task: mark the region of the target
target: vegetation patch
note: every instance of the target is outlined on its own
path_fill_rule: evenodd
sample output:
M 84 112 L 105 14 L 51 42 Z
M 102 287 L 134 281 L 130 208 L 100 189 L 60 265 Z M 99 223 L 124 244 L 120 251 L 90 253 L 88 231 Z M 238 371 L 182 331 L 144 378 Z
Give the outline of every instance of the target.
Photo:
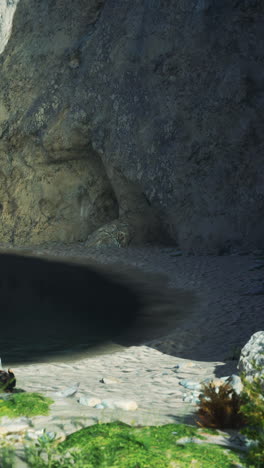
M 37 446 L 27 450 L 27 462 L 29 467 L 36 468 L 44 467 L 57 468 L 64 468 L 73 466 L 77 468 L 148 468 L 152 467 L 159 468 L 172 468 L 181 467 L 186 468 L 194 465 L 198 468 L 210 468 L 215 465 L 224 468 L 230 468 L 243 461 L 242 455 L 223 447 L 211 444 L 201 444 L 189 443 L 177 445 L 177 440 L 183 437 L 205 439 L 200 434 L 197 427 L 180 424 L 169 424 L 162 426 L 137 426 L 133 427 L 119 421 L 109 423 L 102 423 L 84 428 L 70 435 L 62 443 L 50 442 L 49 446 L 53 443 L 53 453 L 41 440 Z M 43 458 L 41 453 L 43 449 Z
M 49 411 L 49 407 L 53 402 L 53 400 L 42 395 L 37 393 L 31 393 L 23 392 L 21 393 L 14 393 L 9 396 L 8 399 L 0 399 L 0 417 L 7 416 L 13 418 L 23 416 L 30 417 L 38 415 L 47 415 Z

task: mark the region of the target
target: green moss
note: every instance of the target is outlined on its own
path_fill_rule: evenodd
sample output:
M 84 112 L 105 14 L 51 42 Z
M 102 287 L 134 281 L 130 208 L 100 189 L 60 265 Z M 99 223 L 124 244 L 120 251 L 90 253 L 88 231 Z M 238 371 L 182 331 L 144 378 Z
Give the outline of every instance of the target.
M 195 463 L 195 467 L 210 468 L 215 465 L 224 468 L 231 467 L 234 462 L 241 462 L 239 455 L 223 447 L 211 444 L 199 444 L 191 443 L 176 445 L 177 438 L 186 437 L 196 437 L 202 439 L 196 427 L 178 424 L 169 424 L 162 426 L 132 427 L 119 421 L 112 423 L 97 424 L 80 430 L 68 436 L 66 440 L 59 445 L 61 452 L 65 453 L 72 449 L 76 450 L 87 468 L 103 467 L 114 468 L 147 468 L 152 467 L 159 468 L 188 467 Z M 76 464 L 78 459 L 76 454 Z
M 57 441 L 46 432 L 35 442 L 31 442 L 25 446 L 24 460 L 29 468 L 155 468 L 187 468 L 194 466 L 201 468 L 209 468 L 213 467 L 230 468 L 239 465 L 245 467 L 244 458 L 240 454 L 217 445 L 189 443 L 177 445 L 176 441 L 182 437 L 190 437 L 194 436 L 203 439 L 197 427 L 180 424 L 169 424 L 162 426 L 139 426 L 133 427 L 118 421 L 110 423 L 102 423 L 84 428 L 68 436 L 64 442 Z M 12 455 L 12 451 L 10 447 L 8 453 L 0 450 L 0 465 L 6 468 L 15 468 L 12 463 L 1 463 Z
M 42 395 L 37 393 L 24 393 L 15 393 L 11 395 L 9 399 L 5 400 L 0 400 L 0 417 L 5 416 L 12 418 L 16 417 L 23 416 L 31 417 L 37 415 L 47 415 L 49 411 L 49 407 L 54 401 Z

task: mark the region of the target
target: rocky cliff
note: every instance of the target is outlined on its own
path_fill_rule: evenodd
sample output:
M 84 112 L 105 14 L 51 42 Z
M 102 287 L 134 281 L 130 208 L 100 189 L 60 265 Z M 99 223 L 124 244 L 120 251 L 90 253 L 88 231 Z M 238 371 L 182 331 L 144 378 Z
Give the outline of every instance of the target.
M 0 242 L 10 242 L 15 245 L 38 244 L 49 241 L 87 241 L 88 245 L 113 243 L 122 246 L 146 241 L 173 242 L 189 253 L 225 253 L 231 248 L 259 248 L 264 246 L 264 113 L 264 61 L 264 3 L 259 0 L 46 0 L 20 0 L 16 8 L 8 41 L 1 39 L 4 50 L 0 56 L 0 213 L 1 217 Z

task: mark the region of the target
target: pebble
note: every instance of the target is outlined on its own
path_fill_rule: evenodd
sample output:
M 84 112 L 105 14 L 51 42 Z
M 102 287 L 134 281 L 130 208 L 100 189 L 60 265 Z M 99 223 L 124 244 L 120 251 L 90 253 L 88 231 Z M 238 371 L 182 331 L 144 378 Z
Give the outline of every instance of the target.
M 191 390 L 197 390 L 197 391 L 202 389 L 202 386 L 200 382 L 197 382 L 189 380 L 184 379 L 180 381 L 179 384 L 184 387 Z
M 135 401 L 125 400 L 112 400 L 108 399 L 102 401 L 102 405 L 107 408 L 120 409 L 122 409 L 126 411 L 135 411 L 138 407 L 137 403 Z
M 127 348 L 119 352 L 86 358 L 78 361 L 78 366 L 73 362 L 69 369 L 59 363 L 35 364 L 18 367 L 15 372 L 20 387 L 27 391 L 37 391 L 52 397 L 54 401 L 50 411 L 50 415 L 33 418 L 34 427 L 26 427 L 30 431 L 28 437 L 39 437 L 37 432 L 45 427 L 48 432 L 57 431 L 58 425 L 65 426 L 59 435 L 70 433 L 76 430 L 73 419 L 82 420 L 84 425 L 94 424 L 96 418 L 102 419 L 101 410 L 107 410 L 103 417 L 105 421 L 112 420 L 114 412 L 118 411 L 118 419 L 129 424 L 131 420 L 127 415 L 134 411 L 133 420 L 138 424 L 146 425 L 176 423 L 179 416 L 179 422 L 183 421 L 182 417 L 188 416 L 188 423 L 193 424 L 189 415 L 197 411 L 193 406 L 198 404 L 203 381 L 215 379 L 214 371 L 217 366 L 225 364 L 217 362 L 200 362 L 179 358 L 165 354 L 155 349 L 142 345 Z M 54 382 L 49 382 L 46 376 L 56 374 L 56 391 L 54 391 Z M 64 384 L 73 378 L 77 383 L 69 387 Z M 185 379 L 187 371 L 191 379 Z M 25 426 L 26 422 L 20 421 Z
M 1 424 L 0 429 L 0 436 L 4 436 L 8 434 L 14 433 L 18 433 L 25 432 L 28 428 L 29 430 L 29 425 L 20 421 L 15 422 L 11 420 L 9 423 Z
M 111 384 L 109 385 L 113 384 L 120 383 L 120 380 L 113 378 L 102 378 L 100 381 L 100 383 L 109 384 L 107 385 Z
M 101 403 L 101 400 L 95 397 L 91 397 L 91 398 L 85 396 L 81 396 L 78 401 L 81 405 L 92 407 L 95 407 Z
M 76 383 L 75 385 L 66 388 L 61 391 L 55 392 L 54 395 L 56 397 L 62 398 L 71 397 L 76 394 L 79 388 L 80 384 L 81 383 Z
M 126 403 L 120 403 L 119 407 L 128 412 L 137 405 L 138 411 L 148 412 L 152 416 L 154 410 L 161 410 L 161 414 L 168 414 L 168 409 L 175 405 L 175 412 L 177 412 L 181 402 L 192 403 L 197 403 L 197 393 L 192 392 L 200 392 L 202 387 L 201 382 L 207 378 L 214 378 L 214 368 L 222 363 L 198 362 L 167 355 L 147 346 L 132 347 L 110 355 L 103 355 L 78 361 L 78 368 L 74 362 L 69 370 L 71 378 L 75 378 L 78 383 L 70 387 L 64 387 L 64 383 L 69 380 L 68 370 L 60 363 L 22 366 L 16 369 L 16 373 L 20 386 L 28 391 L 40 391 L 45 392 L 54 398 L 55 403 L 52 407 L 51 414 L 60 417 L 64 406 L 66 411 L 74 401 L 79 405 L 97 409 L 105 408 L 101 401 L 110 400 L 111 393 L 115 392 L 115 402 L 124 400 L 135 403 L 130 405 Z M 56 371 L 56 377 L 57 392 L 48 382 L 47 377 Z M 195 375 L 195 380 L 185 378 L 187 370 L 190 377 Z M 172 422 L 172 420 L 165 416 L 164 423 Z M 103 375 L 106 369 L 108 374 Z M 38 368 L 40 372 L 36 372 Z
M 183 437 L 177 440 L 176 441 L 176 445 L 182 445 L 190 443 L 203 444 L 205 443 L 221 445 L 228 448 L 232 448 L 244 451 L 248 451 L 247 450 L 245 439 L 243 436 L 235 438 L 225 433 L 217 435 L 202 433 L 205 439 L 200 439 L 196 437 Z

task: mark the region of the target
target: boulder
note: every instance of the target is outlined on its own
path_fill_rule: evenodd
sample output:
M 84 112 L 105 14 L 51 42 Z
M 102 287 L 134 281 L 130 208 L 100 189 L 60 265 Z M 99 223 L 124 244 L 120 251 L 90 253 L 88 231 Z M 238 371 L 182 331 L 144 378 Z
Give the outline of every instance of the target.
M 252 335 L 250 339 L 242 349 L 239 361 L 238 366 L 239 371 L 245 373 L 245 375 L 248 380 L 252 380 L 253 377 L 261 377 L 263 380 L 263 389 L 264 387 L 264 331 L 258 331 Z M 260 371 L 256 370 L 252 364 L 252 361 L 255 361 L 256 365 L 262 368 Z

